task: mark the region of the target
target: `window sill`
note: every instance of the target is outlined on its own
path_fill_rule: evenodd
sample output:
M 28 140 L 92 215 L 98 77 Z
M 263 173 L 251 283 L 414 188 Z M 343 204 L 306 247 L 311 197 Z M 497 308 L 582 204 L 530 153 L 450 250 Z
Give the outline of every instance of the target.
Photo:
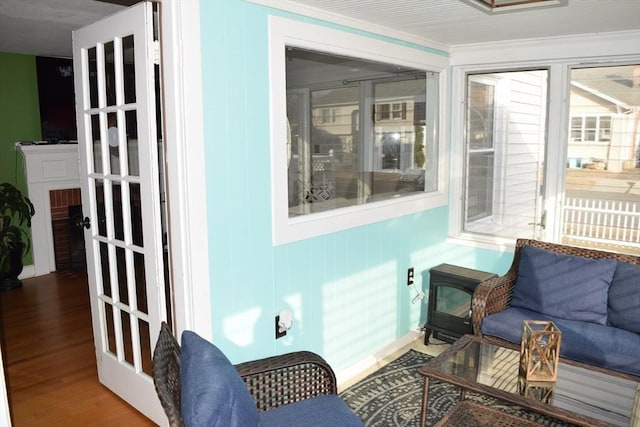
M 511 239 L 499 238 L 486 235 L 482 235 L 467 233 L 462 233 L 456 236 L 451 236 L 447 239 L 447 243 L 451 244 L 471 247 L 479 249 L 483 249 L 500 252 L 513 252 L 515 249 L 515 239 Z
M 357 227 L 445 206 L 448 201 L 447 196 L 442 191 L 414 195 L 356 206 L 335 209 L 303 216 L 274 218 L 273 236 L 272 240 L 274 245 L 279 245 L 337 232 Z

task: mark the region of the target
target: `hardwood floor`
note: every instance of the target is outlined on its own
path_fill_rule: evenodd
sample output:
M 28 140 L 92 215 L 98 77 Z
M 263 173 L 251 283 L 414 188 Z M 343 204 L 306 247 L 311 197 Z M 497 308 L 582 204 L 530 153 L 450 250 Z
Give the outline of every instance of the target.
M 116 425 L 137 426 L 151 426 L 156 425 L 99 383 L 97 375 L 86 274 L 82 271 L 56 273 L 23 280 L 23 287 L 7 291 L 0 291 L 0 333 L 13 426 L 112 426 Z

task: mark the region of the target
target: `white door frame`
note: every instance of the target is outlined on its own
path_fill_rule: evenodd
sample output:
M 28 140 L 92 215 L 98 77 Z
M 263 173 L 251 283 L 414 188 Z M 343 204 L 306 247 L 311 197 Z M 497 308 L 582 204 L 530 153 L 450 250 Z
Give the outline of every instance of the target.
M 160 36 L 162 53 L 163 98 L 165 153 L 167 183 L 168 217 L 171 265 L 172 303 L 175 327 L 174 334 L 179 338 L 183 330 L 191 330 L 212 341 L 212 327 L 209 270 L 207 219 L 207 201 L 204 143 L 204 130 L 202 92 L 202 76 L 199 1 L 163 0 L 161 4 L 161 32 Z
M 2 348 L 0 345 L 0 427 L 10 427 L 11 425 L 10 410 L 8 402 L 8 396 L 6 384 L 4 375 L 5 369 L 4 371 L 3 361 Z
M 168 208 L 168 223 L 171 239 L 171 262 L 172 302 L 176 336 L 186 329 L 195 331 L 207 339 L 212 339 L 212 331 L 207 230 L 206 200 L 206 178 L 204 160 L 204 139 L 203 124 L 199 5 L 198 1 L 164 0 L 162 4 L 162 26 L 161 30 L 164 90 L 164 113 L 166 148 L 166 164 Z M 0 369 L 0 406 L 6 409 L 0 420 L 0 427 L 11 426 L 3 369 Z

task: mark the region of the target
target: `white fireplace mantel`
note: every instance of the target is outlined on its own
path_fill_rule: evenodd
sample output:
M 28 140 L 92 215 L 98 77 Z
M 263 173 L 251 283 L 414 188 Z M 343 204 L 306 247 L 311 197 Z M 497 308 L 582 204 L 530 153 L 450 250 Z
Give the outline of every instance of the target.
M 56 270 L 53 236 L 50 196 L 50 191 L 55 190 L 74 189 L 80 187 L 79 172 L 79 153 L 77 144 L 37 144 L 27 145 L 23 144 L 17 144 L 17 149 L 22 152 L 25 158 L 29 199 L 34 203 L 35 214 L 32 220 L 31 232 L 32 238 L 32 248 L 34 263 L 32 276 L 38 276 L 47 274 Z M 28 268 L 24 269 L 23 276 L 29 276 Z

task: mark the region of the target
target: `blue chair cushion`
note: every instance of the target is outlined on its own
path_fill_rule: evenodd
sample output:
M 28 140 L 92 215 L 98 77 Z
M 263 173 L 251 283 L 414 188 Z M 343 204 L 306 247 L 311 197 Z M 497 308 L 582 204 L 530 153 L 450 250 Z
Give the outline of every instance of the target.
M 523 308 L 511 307 L 505 310 L 488 316 L 483 319 L 481 330 L 484 335 L 495 336 L 514 343 L 520 343 L 521 338 L 522 324 L 523 320 L 552 320 L 562 334 L 560 346 L 560 353 L 562 357 L 634 375 L 640 375 L 640 363 L 638 363 L 638 354 L 640 354 L 640 335 L 621 329 L 593 323 L 556 318 Z
M 602 259 L 597 260 L 557 253 L 531 246 L 526 246 L 522 249 L 511 306 L 519 307 L 550 315 L 558 318 L 591 322 L 605 325 L 607 321 L 607 308 L 608 292 L 617 264 L 616 260 Z
M 622 262 L 618 262 L 613 281 L 609 290 L 608 309 L 608 322 L 612 326 L 628 330 L 640 334 L 640 266 Z
M 329 426 L 340 427 L 364 427 L 363 423 L 338 395 L 322 395 L 297 402 L 266 411 L 260 412 L 261 427 L 325 427 Z
M 259 426 L 260 421 L 257 409 L 247 388 L 237 371 L 224 354 L 215 346 L 191 331 L 184 331 L 182 335 L 180 372 L 181 384 L 181 413 L 186 426 L 221 427 L 246 427 Z

